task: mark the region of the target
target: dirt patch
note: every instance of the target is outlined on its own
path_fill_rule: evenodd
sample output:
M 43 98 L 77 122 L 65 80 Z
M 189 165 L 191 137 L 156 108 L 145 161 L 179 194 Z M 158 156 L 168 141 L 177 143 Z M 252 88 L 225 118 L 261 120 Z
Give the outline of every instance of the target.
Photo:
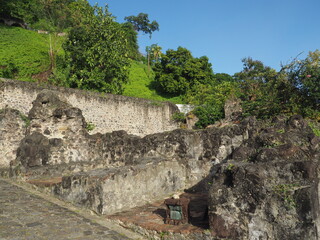
M 48 79 L 49 77 L 52 73 L 51 69 L 48 70 L 43 72 L 41 72 L 37 74 L 32 75 L 32 79 L 34 79 L 38 82 L 36 83 L 44 83 L 48 82 Z

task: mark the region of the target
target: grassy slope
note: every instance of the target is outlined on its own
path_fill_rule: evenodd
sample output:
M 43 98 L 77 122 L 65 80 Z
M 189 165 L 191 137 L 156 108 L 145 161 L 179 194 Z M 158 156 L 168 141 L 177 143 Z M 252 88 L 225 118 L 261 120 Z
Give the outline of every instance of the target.
M 27 30 L 17 27 L 8 27 L 0 24 L 0 67 L 6 66 L 10 63 L 12 63 L 18 68 L 18 72 L 16 79 L 27 81 L 32 81 L 32 75 L 34 75 L 48 70 L 50 66 L 49 53 L 48 55 L 49 47 L 49 35 L 43 34 L 39 34 L 36 32 Z M 170 101 L 174 103 L 182 103 L 183 101 L 178 97 L 172 97 L 159 94 L 156 90 L 152 88 L 152 82 L 154 78 L 154 74 L 152 70 L 148 71 L 148 67 L 142 63 L 132 61 L 129 76 L 129 82 L 125 87 L 123 95 L 159 101 Z M 52 44 L 55 51 L 56 55 L 62 55 L 63 51 L 61 47 L 63 38 L 59 37 L 54 37 L 52 34 Z
M 152 88 L 152 82 L 154 78 L 154 74 L 152 70 L 148 71 L 148 67 L 145 64 L 133 61 L 130 68 L 129 78 L 129 82 L 130 83 L 126 84 L 125 89 L 123 95 L 135 97 L 148 99 L 158 101 L 169 101 L 175 103 L 182 103 L 182 100 L 178 97 L 172 97 L 158 94 L 156 90 Z
M 50 66 L 49 53 L 49 35 L 43 34 L 39 34 L 33 31 L 27 30 L 17 27 L 8 27 L 0 24 L 0 66 L 6 66 L 11 63 L 18 69 L 18 73 L 16 78 L 20 80 L 25 80 L 29 81 L 32 80 L 32 75 L 48 70 Z

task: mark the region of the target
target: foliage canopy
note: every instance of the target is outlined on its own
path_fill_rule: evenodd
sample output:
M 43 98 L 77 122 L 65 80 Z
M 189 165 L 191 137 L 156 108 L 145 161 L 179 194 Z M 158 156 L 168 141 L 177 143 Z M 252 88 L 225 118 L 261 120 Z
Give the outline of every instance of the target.
M 128 16 L 124 18 L 128 23 L 131 23 L 136 31 L 141 31 L 146 34 L 149 34 L 150 39 L 152 34 L 155 31 L 159 31 L 159 26 L 158 22 L 154 21 L 150 22 L 148 14 L 144 13 L 140 13 L 136 16 Z
M 210 84 L 213 79 L 213 73 L 209 59 L 205 56 L 198 58 L 194 58 L 189 50 L 183 47 L 179 47 L 175 50 L 170 49 L 166 51 L 166 54 L 162 54 L 160 60 L 155 64 L 154 68 L 155 74 L 156 72 L 155 80 L 158 86 L 159 90 L 168 93 L 178 96 L 179 95 L 184 95 L 195 86 L 199 84 Z
M 319 113 L 320 101 L 320 52 L 318 50 L 311 52 L 304 60 L 295 59 L 289 64 L 282 66 L 281 70 L 277 72 L 269 67 L 264 66 L 262 62 L 248 58 L 243 60 L 244 64 L 244 69 L 235 75 L 235 79 L 239 83 L 239 87 L 245 115 L 254 115 L 260 118 L 268 118 L 280 114 L 300 114 L 306 117 L 320 119 L 320 111 Z
M 12 17 L 16 17 L 21 19 L 28 24 L 31 28 L 44 30 L 56 32 L 61 32 L 67 29 L 76 25 L 79 18 L 79 14 L 75 12 L 75 6 L 81 4 L 85 4 L 90 5 L 84 0 L 27 0 L 29 1 L 21 0 L 2 0 L 0 12 L 1 15 Z
M 94 90 L 119 94 L 123 92 L 123 84 L 128 81 L 128 71 L 129 62 L 128 57 L 129 51 L 125 34 L 120 24 L 114 21 L 107 9 L 104 9 L 96 6 L 93 8 L 85 8 L 80 11 L 85 14 L 81 25 L 72 29 L 69 34 L 68 40 L 64 46 L 67 56 L 67 61 L 70 67 L 70 79 L 68 83 L 69 87 L 75 87 L 83 89 Z

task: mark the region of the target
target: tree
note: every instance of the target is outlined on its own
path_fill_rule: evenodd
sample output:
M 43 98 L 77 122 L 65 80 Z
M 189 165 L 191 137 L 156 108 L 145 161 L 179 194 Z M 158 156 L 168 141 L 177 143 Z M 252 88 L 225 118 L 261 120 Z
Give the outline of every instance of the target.
M 73 19 L 69 16 L 71 16 L 72 6 L 75 2 L 83 4 L 88 2 L 85 0 L 30 0 L 26 1 L 22 0 L 1 0 L 4 2 L 0 4 L 4 6 L 0 8 L 0 15 L 21 18 L 24 22 L 28 23 L 29 27 L 46 30 L 53 31 L 62 31 L 69 27 L 74 26 Z
M 151 47 L 150 46 L 146 46 L 146 49 L 145 50 L 147 54 L 147 58 L 148 72 L 150 71 L 150 66 L 151 52 Z
M 70 80 L 68 84 L 71 87 L 96 90 L 103 92 L 109 92 L 119 94 L 123 92 L 123 84 L 128 81 L 128 47 L 126 43 L 126 35 L 120 24 L 114 21 L 114 19 L 108 11 L 107 8 L 103 9 L 99 7 L 90 7 L 82 5 L 80 10 L 84 17 L 79 25 L 71 30 L 68 37 L 68 40 L 64 46 L 70 70 Z
M 39 8 L 41 8 L 39 0 L 31 0 L 27 1 L 19 0 L 1 0 L 0 16 L 9 17 L 14 17 L 19 18 L 23 20 L 28 23 L 33 23 L 33 20 L 38 18 L 35 16 L 37 12 L 40 12 Z
M 234 75 L 235 79 L 239 84 L 244 114 L 249 115 L 254 115 L 260 118 L 267 118 L 274 115 L 284 112 L 285 105 L 281 105 L 282 101 L 281 97 L 278 95 L 281 91 L 282 83 L 278 74 L 275 70 L 269 67 L 264 65 L 261 61 L 255 60 L 251 58 L 245 58 L 242 60 L 244 67 L 242 71 Z
M 310 106 L 307 100 L 309 99 L 308 94 L 304 94 L 303 76 L 308 77 L 308 73 L 304 71 L 302 66 L 307 66 L 306 61 L 301 65 L 302 61 L 296 60 L 285 66 L 278 72 L 271 68 L 266 66 L 260 61 L 250 59 L 252 58 L 244 59 L 244 70 L 235 74 L 235 79 L 239 82 L 241 91 L 241 97 L 243 101 L 243 109 L 245 114 L 250 115 L 254 115 L 260 118 L 268 118 L 280 114 L 302 114 L 306 116 L 305 109 Z
M 135 60 L 138 60 L 141 55 L 139 52 L 139 48 L 137 38 L 137 33 L 134 29 L 132 25 L 129 23 L 122 23 L 121 26 L 125 34 L 126 39 L 128 47 L 129 53 L 128 57 Z
M 279 72 L 286 76 L 286 79 L 292 90 L 291 93 L 295 95 L 295 102 L 299 104 L 296 110 L 298 113 L 303 115 L 307 117 L 316 118 L 320 119 L 320 59 L 320 51 L 318 50 L 313 52 L 309 52 L 308 56 L 304 60 L 295 59 L 290 63 L 281 67 L 283 68 Z
M 64 31 L 68 27 L 74 26 L 71 16 L 71 10 L 72 10 L 71 6 L 76 0 L 38 0 L 41 7 L 37 12 L 36 15 L 39 20 L 38 22 L 34 24 L 34 28 L 49 30 L 55 32 L 60 32 Z
M 148 70 L 150 70 L 150 65 L 154 65 L 157 61 L 158 62 L 160 57 L 162 53 L 161 50 L 162 48 L 156 44 L 151 44 L 153 45 L 149 46 L 146 47 L 147 59 Z
M 320 109 L 320 51 L 318 50 L 317 50 L 313 52 L 309 52 L 309 54 L 307 58 L 299 64 L 300 66 L 300 75 L 301 91 L 303 95 L 307 101 L 309 105 L 315 109 Z
M 276 75 L 276 71 L 273 69 L 264 65 L 261 61 L 255 60 L 251 58 L 244 58 L 242 61 L 244 66 L 243 70 L 240 72 L 235 74 L 235 78 L 240 84 L 240 86 L 244 94 L 243 98 L 247 98 L 244 100 L 251 100 L 253 101 L 260 97 L 260 95 L 264 93 L 262 92 L 261 91 L 261 87 L 266 83 L 273 77 Z
M 151 47 L 152 54 L 153 56 L 153 60 L 156 62 L 158 62 L 160 57 L 161 57 L 162 51 L 161 53 L 162 48 L 163 47 L 161 47 L 156 44 L 152 44 Z
M 176 51 L 171 49 L 167 50 L 166 54 L 162 54 L 160 61 L 155 64 L 154 68 L 155 74 L 156 72 L 155 81 L 158 85 L 158 89 L 163 92 L 175 95 L 184 95 L 197 84 L 210 84 L 213 80 L 213 73 L 209 59 L 205 56 L 198 58 L 194 58 L 189 50 L 185 48 L 179 47 Z
M 145 33 L 145 34 L 149 34 L 150 39 L 152 34 L 155 31 L 159 31 L 159 24 L 155 21 L 150 22 L 148 15 L 149 14 L 143 13 L 139 13 L 138 16 L 129 16 L 124 18 L 127 22 L 131 23 L 136 31 L 141 31 Z
M 193 105 L 197 106 L 193 111 L 195 115 L 200 119 L 195 125 L 199 128 L 204 128 L 209 125 L 215 123 L 215 121 L 222 119 L 224 116 L 224 106 L 225 102 L 229 97 L 234 96 L 238 96 L 239 94 L 238 90 L 239 90 L 237 82 L 231 81 L 223 81 L 219 82 L 217 81 L 212 84 L 200 84 L 195 86 L 192 90 L 187 93 L 186 97 L 186 101 Z
M 214 78 L 217 83 L 228 82 L 233 82 L 234 80 L 234 78 L 228 74 L 226 73 L 216 73 L 215 75 L 214 73 Z

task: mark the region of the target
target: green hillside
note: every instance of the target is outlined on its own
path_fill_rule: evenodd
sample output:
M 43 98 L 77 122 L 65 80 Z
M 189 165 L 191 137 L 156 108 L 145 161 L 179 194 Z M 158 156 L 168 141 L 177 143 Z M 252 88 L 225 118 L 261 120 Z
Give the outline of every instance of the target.
M 182 103 L 181 97 L 173 97 L 166 95 L 160 94 L 156 91 L 152 85 L 154 78 L 154 74 L 152 69 L 148 70 L 148 67 L 144 64 L 140 62 L 132 61 L 130 69 L 129 78 L 129 83 L 125 85 L 125 89 L 123 95 L 128 96 L 142 98 L 159 101 L 169 101 L 175 103 Z
M 2 72 L 6 70 L 6 74 L 10 77 L 11 76 L 21 80 L 31 80 L 33 75 L 37 74 L 44 71 L 48 70 L 50 65 L 48 52 L 49 48 L 48 35 L 40 34 L 36 32 L 27 30 L 17 27 L 8 27 L 0 24 L 0 64 L 2 68 Z
M 50 35 L 46 34 L 38 34 L 37 32 L 23 29 L 18 27 L 10 27 L 0 24 L 0 77 L 4 77 L 13 78 L 25 81 L 36 81 L 35 77 L 40 74 L 50 70 L 50 60 L 49 56 L 50 40 Z M 158 94 L 155 89 L 152 88 L 152 82 L 154 78 L 154 74 L 152 70 L 148 71 L 148 67 L 143 63 L 132 61 L 129 76 L 129 82 L 125 87 L 123 95 L 128 96 L 142 98 L 159 101 L 170 101 L 176 103 L 182 103 L 181 99 L 178 97 L 163 96 Z M 63 38 L 59 37 L 55 37 L 52 33 L 51 38 L 51 43 L 56 55 L 64 54 L 61 45 L 62 45 Z
M 38 34 L 37 32 L 24 29 L 17 27 L 10 27 L 0 24 L 0 76 L 17 79 L 25 81 L 35 81 L 36 76 L 49 70 L 50 70 L 50 60 L 49 56 L 50 40 L 51 37 L 51 44 L 57 55 L 62 52 L 61 45 L 62 39 L 53 35 L 43 34 Z

